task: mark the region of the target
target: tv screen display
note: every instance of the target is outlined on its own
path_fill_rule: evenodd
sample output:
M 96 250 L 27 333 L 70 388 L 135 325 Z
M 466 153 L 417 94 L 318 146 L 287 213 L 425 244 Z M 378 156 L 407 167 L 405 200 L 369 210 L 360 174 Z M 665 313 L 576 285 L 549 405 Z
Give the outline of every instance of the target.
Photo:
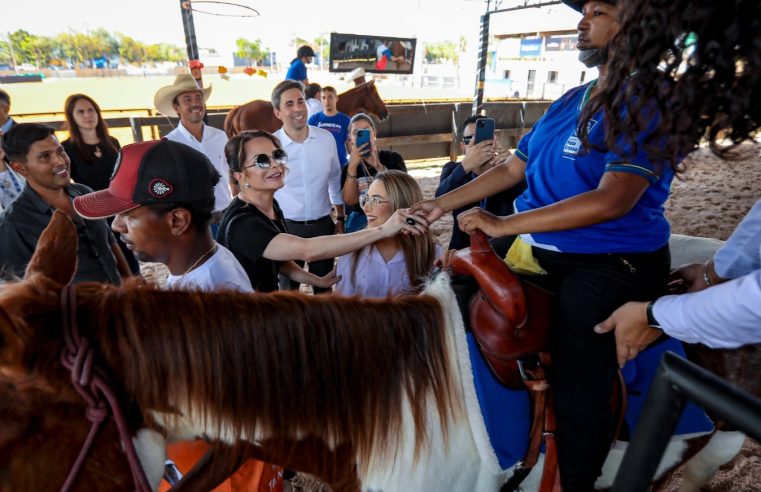
M 351 34 L 331 33 L 329 71 L 334 72 L 349 72 L 359 67 L 364 68 L 366 72 L 378 73 L 411 74 L 413 70 L 416 42 L 416 38 L 405 38 Z

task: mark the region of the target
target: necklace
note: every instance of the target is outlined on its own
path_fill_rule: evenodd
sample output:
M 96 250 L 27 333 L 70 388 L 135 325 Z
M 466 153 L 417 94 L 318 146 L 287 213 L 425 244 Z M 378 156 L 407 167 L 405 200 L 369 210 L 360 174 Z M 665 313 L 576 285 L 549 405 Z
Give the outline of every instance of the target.
M 215 241 L 211 248 L 210 248 L 197 258 L 197 260 L 180 276 L 180 280 L 186 275 L 200 265 L 207 256 L 214 255 L 212 254 L 216 252 L 218 244 Z
M 284 226 L 279 218 L 275 219 L 270 218 L 261 208 L 252 202 L 247 199 L 241 192 L 236 196 L 248 206 L 252 206 L 258 210 L 273 226 L 279 233 L 287 233 Z
M 94 147 L 94 155 L 98 158 L 102 157 L 102 150 L 101 150 L 99 145 L 96 144 Z

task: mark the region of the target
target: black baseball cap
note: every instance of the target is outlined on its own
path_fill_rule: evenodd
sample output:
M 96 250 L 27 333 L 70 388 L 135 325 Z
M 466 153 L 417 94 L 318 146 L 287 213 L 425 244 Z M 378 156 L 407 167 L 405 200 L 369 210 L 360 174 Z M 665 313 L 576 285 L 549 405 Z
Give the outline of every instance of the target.
M 591 0 L 562 0 L 562 2 L 576 11 L 581 12 L 584 4 Z M 618 3 L 616 0 L 602 0 L 609 3 L 614 5 Z
M 110 217 L 144 205 L 171 203 L 191 203 L 214 198 L 214 187 L 219 179 L 219 174 L 204 154 L 182 143 L 163 139 L 132 144 L 124 146 L 119 153 L 108 189 L 86 194 L 75 198 L 73 204 L 77 213 L 86 219 L 98 219 Z

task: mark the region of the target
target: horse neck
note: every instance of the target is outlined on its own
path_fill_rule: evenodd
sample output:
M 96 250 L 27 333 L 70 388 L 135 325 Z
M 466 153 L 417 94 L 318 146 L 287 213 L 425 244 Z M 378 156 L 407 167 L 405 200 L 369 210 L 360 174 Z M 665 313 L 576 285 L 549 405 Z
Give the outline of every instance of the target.
M 338 99 L 337 106 L 337 110 L 351 116 L 364 110 L 372 112 L 372 110 L 367 108 L 366 103 L 369 101 L 367 83 L 353 88 L 341 94 Z

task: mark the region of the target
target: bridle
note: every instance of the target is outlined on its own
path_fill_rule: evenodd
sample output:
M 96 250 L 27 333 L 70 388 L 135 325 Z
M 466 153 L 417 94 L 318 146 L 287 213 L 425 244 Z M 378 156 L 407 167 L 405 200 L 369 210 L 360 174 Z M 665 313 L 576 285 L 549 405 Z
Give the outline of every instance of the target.
M 116 424 L 129 465 L 135 487 L 137 492 L 148 492 L 152 491 L 139 460 L 120 404 L 105 373 L 94 364 L 94 350 L 86 338 L 81 337 L 78 329 L 76 307 L 76 287 L 70 283 L 62 288 L 60 297 L 65 345 L 61 355 L 61 361 L 64 367 L 70 371 L 72 384 L 88 405 L 85 415 L 92 424 L 88 435 L 60 491 L 69 492 L 83 465 L 85 459 L 89 453 L 101 424 L 110 414 Z

